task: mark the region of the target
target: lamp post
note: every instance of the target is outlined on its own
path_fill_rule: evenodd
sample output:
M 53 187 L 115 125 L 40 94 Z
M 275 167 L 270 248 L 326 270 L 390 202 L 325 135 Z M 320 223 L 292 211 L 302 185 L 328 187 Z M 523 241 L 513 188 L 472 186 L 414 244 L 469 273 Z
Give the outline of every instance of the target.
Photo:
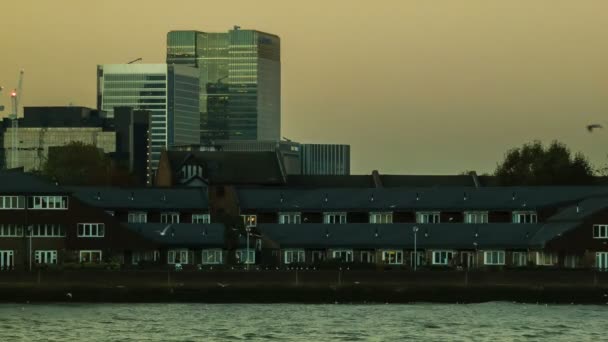
M 413 260 L 414 266 L 414 271 L 418 270 L 417 269 L 418 258 L 417 253 L 417 233 L 419 229 L 417 226 L 413 226 L 412 230 L 414 234 L 414 256 Z
M 32 244 L 33 226 L 31 225 L 30 224 L 27 228 L 29 236 L 29 270 L 31 273 L 32 269 L 32 255 L 33 253 L 32 248 Z
M 477 252 L 477 248 L 478 244 L 477 242 L 473 242 L 474 248 L 475 249 L 474 256 L 474 266 L 476 269 L 477 265 L 477 261 L 478 259 Z
M 247 232 L 246 241 L 246 270 L 249 270 L 249 260 L 250 262 L 249 255 L 249 237 L 251 229 L 251 227 L 249 224 L 246 228 L 246 234 Z

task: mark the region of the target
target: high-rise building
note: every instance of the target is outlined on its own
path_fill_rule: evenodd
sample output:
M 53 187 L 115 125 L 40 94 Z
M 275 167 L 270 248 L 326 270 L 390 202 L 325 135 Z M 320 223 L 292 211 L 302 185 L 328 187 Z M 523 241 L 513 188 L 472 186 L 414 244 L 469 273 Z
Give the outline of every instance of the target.
M 200 74 L 200 94 L 201 138 L 203 142 L 211 140 L 257 140 L 280 141 L 280 107 L 281 79 L 280 50 L 280 38 L 275 35 L 253 30 L 243 30 L 237 27 L 227 32 L 211 33 L 196 31 L 170 31 L 167 36 L 167 63 L 197 67 Z
M 301 162 L 302 170 L 301 174 L 306 175 L 350 175 L 350 145 L 330 144 L 302 144 L 300 149 L 301 153 Z
M 114 107 L 130 107 L 136 110 L 148 110 L 150 114 L 150 169 L 152 173 L 156 170 L 162 151 L 174 145 L 195 144 L 200 142 L 199 128 L 200 124 L 199 105 L 199 74 L 198 69 L 182 65 L 152 64 L 110 64 L 98 66 L 98 108 L 108 113 L 108 117 L 114 117 Z

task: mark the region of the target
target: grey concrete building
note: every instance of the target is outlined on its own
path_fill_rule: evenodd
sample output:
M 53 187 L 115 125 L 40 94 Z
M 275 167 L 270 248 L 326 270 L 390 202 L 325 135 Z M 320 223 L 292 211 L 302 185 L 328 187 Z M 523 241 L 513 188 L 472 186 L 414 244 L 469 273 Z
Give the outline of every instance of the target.
M 306 175 L 350 175 L 350 145 L 336 144 L 301 144 L 301 174 Z

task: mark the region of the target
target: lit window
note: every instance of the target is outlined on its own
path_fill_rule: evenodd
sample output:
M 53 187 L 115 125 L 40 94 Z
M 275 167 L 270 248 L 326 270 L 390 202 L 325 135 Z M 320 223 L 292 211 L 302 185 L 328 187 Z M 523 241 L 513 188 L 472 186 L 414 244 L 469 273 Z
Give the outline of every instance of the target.
M 244 225 L 247 227 L 253 227 L 257 226 L 257 216 L 255 215 L 241 215 L 241 216 L 243 219 Z
M 402 264 L 403 262 L 403 251 L 399 250 L 386 250 L 382 251 L 382 261 L 387 264 L 391 265 L 395 265 Z

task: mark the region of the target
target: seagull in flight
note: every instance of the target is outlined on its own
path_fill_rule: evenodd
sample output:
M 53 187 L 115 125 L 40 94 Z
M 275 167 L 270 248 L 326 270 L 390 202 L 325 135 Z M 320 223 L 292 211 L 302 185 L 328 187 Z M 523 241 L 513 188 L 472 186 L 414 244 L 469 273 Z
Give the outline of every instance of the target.
M 591 125 L 587 125 L 586 127 L 588 131 L 588 132 L 592 133 L 594 129 L 599 129 L 603 128 L 603 126 L 599 124 L 589 124 Z

